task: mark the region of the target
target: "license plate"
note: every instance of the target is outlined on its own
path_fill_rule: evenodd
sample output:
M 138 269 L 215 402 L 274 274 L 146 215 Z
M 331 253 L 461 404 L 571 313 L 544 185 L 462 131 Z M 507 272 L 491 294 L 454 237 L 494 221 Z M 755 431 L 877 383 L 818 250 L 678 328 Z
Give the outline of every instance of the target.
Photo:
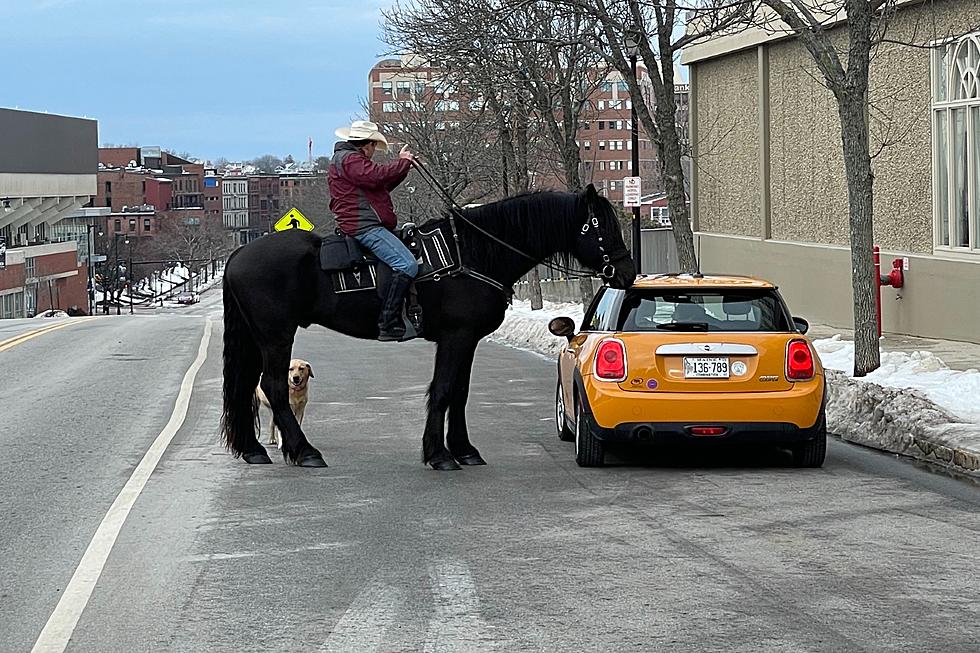
M 685 378 L 729 378 L 730 372 L 729 359 L 716 357 L 706 358 L 692 358 L 684 357 L 684 370 Z

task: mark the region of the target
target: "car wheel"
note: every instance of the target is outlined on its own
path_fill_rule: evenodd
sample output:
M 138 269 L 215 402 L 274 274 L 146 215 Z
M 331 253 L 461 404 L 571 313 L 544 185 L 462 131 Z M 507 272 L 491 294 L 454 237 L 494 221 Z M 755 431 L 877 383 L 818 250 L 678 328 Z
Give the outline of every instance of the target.
M 570 442 L 575 440 L 575 433 L 567 425 L 567 415 L 560 379 L 557 384 L 556 393 L 556 420 L 558 436 L 561 441 Z
M 822 467 L 826 454 L 827 440 L 826 417 L 825 412 L 821 410 L 815 437 L 808 441 L 795 445 L 792 449 L 793 461 L 794 467 L 807 468 L 817 468 Z
M 575 438 L 576 462 L 581 467 L 601 467 L 604 463 L 604 443 L 596 438 L 590 426 L 581 402 L 576 402 L 575 421 Z

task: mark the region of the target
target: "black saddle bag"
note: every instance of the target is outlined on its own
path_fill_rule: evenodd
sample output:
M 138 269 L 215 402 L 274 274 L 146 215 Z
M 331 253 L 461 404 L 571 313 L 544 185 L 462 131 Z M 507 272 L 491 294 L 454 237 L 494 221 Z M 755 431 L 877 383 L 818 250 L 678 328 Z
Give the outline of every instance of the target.
M 320 266 L 323 271 L 337 271 L 357 269 L 363 267 L 373 260 L 373 257 L 369 258 L 356 239 L 344 235 L 326 236 L 322 241 L 320 247 Z

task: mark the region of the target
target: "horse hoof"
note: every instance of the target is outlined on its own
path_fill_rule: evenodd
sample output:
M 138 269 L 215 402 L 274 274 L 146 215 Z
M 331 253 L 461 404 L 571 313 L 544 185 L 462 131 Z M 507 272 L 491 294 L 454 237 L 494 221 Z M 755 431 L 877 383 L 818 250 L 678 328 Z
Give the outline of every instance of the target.
M 434 470 L 441 471 L 452 471 L 462 469 L 456 461 L 451 458 L 444 460 L 430 461 L 429 464 Z
M 272 464 L 271 458 L 264 452 L 255 452 L 243 454 L 242 459 L 249 464 Z
M 316 468 L 324 468 L 328 466 L 325 462 L 320 454 L 309 454 L 301 458 L 296 464 L 301 467 Z
M 486 461 L 478 454 L 472 454 L 468 455 L 455 457 L 455 460 L 461 465 L 467 466 L 486 465 Z

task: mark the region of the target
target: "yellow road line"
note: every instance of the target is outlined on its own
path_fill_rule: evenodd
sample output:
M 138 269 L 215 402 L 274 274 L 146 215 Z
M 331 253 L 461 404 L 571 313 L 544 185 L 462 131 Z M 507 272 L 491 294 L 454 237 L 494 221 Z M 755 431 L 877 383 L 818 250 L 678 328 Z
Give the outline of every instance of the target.
M 64 328 L 69 326 L 94 319 L 94 317 L 88 317 L 84 318 L 80 318 L 69 321 L 47 326 L 37 329 L 0 341 L 0 352 L 5 351 L 17 345 L 49 332 Z

